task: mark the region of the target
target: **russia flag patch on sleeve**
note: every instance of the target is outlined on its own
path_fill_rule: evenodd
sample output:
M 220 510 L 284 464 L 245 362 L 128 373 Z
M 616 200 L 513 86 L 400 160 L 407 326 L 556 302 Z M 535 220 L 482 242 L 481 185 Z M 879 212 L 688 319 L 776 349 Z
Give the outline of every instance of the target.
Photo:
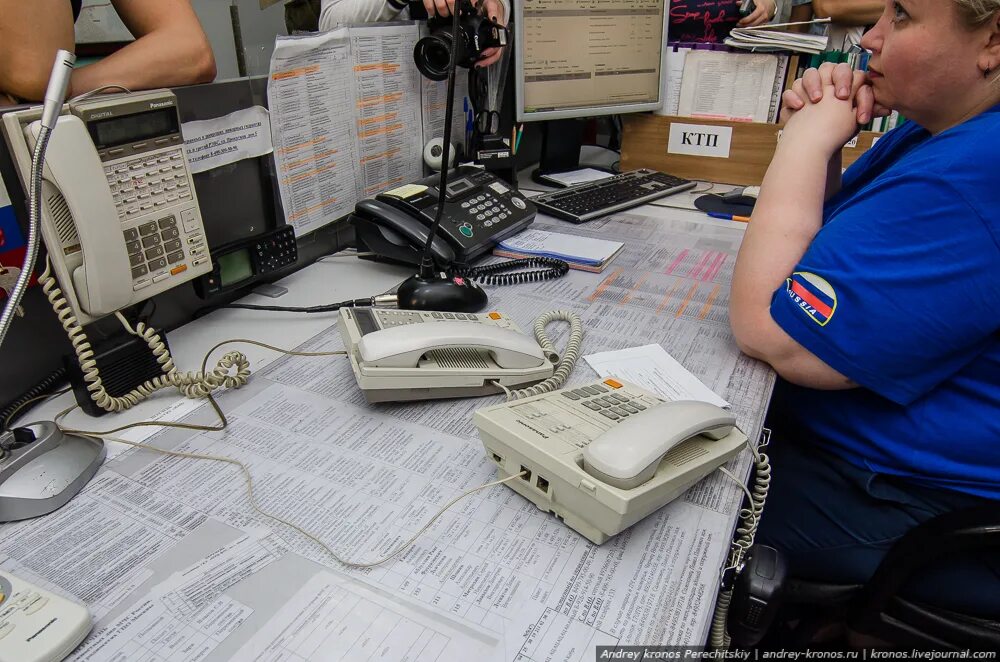
M 793 303 L 812 319 L 821 326 L 825 326 L 834 315 L 837 305 L 837 298 L 835 290 L 828 281 L 814 274 L 806 272 L 794 272 L 792 277 L 786 280 L 786 291 Z

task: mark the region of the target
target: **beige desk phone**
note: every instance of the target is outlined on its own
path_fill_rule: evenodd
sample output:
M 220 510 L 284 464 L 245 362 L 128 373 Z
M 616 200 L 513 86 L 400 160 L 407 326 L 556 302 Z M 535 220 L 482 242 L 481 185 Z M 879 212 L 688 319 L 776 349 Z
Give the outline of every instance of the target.
M 747 440 L 730 413 L 714 405 L 695 401 L 669 402 L 639 387 L 610 378 L 579 387 L 563 389 L 479 410 L 473 415 L 488 456 L 496 463 L 498 475 L 502 478 L 524 472 L 520 479 L 505 483 L 541 509 L 549 512 L 598 545 L 660 508 L 740 452 Z
M 339 327 L 354 374 L 368 402 L 419 400 L 487 395 L 502 392 L 495 382 L 510 388 L 516 388 L 552 377 L 557 357 L 553 353 L 544 351 L 535 340 L 524 334 L 511 319 L 500 313 L 460 313 L 357 308 L 345 308 L 340 310 Z
M 124 95 L 103 95 L 66 105 L 50 138 L 43 175 L 41 232 L 57 279 L 79 323 L 85 324 L 174 287 L 212 270 L 200 211 L 184 152 L 176 99 L 169 89 Z M 40 133 L 41 107 L 4 114 L 0 126 L 27 191 L 29 187 L 31 152 Z

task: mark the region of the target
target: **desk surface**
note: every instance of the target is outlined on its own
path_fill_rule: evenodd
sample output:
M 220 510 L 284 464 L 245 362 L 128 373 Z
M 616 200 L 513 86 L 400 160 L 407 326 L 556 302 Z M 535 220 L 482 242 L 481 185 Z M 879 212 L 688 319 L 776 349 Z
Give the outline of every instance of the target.
M 216 463 L 165 457 L 119 448 L 85 492 L 56 514 L 2 527 L 0 565 L 31 580 L 84 598 L 99 619 L 80 659 L 353 659 L 379 651 L 394 660 L 407 650 L 423 659 L 481 658 L 487 660 L 591 659 L 596 644 L 653 643 L 701 644 L 705 637 L 722 559 L 742 493 L 717 473 L 663 510 L 597 548 L 505 488 L 494 488 L 460 504 L 399 560 L 365 573 L 347 573 L 299 534 L 251 515 L 239 473 Z M 497 399 L 373 407 L 364 405 L 343 359 L 282 358 L 257 347 L 240 346 L 253 362 L 257 377 L 246 387 L 219 398 L 232 422 L 229 431 L 196 436 L 173 429 L 150 438 L 157 446 L 232 455 L 250 464 L 263 506 L 300 524 L 352 558 L 367 558 L 395 535 L 409 535 L 446 499 L 489 478 L 492 471 L 468 418 L 472 410 Z M 687 211 L 647 207 L 636 210 L 660 221 L 626 215 L 577 227 L 540 217 L 538 225 L 557 224 L 562 231 L 618 234 L 629 246 L 602 275 L 575 271 L 559 281 L 491 290 L 491 306 L 511 314 L 526 330 L 536 314 L 554 307 L 572 307 L 584 317 L 588 333 L 583 354 L 657 341 L 733 404 L 739 423 L 751 438 L 760 431 L 772 381 L 767 368 L 736 353 L 724 314 L 724 286 L 742 227 Z M 339 335 L 328 330 L 337 315 L 282 315 L 223 309 L 170 334 L 177 364 L 194 369 L 207 349 L 223 338 L 248 337 L 288 347 L 308 341 L 311 348 L 340 349 Z M 289 290 L 281 305 L 306 305 L 352 298 L 390 289 L 409 272 L 336 256 L 281 281 Z M 76 413 L 69 423 L 103 429 L 150 417 L 178 398 L 165 394 L 125 414 L 93 420 Z M 209 423 L 207 407 L 184 402 L 170 414 Z M 49 418 L 69 402 L 65 395 L 34 413 Z M 581 360 L 570 383 L 593 379 L 592 370 Z M 745 472 L 749 463 L 745 454 L 731 466 Z

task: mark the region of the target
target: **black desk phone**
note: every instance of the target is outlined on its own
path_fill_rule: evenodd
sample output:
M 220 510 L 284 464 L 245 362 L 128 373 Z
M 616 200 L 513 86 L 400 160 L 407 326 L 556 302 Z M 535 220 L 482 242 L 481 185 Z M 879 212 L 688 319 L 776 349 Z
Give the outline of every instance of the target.
M 460 166 L 449 173 L 444 214 L 436 237 L 432 244 L 432 255 L 438 266 L 464 265 L 492 249 L 494 245 L 531 224 L 536 216 L 536 207 L 506 183 L 484 170 L 470 166 Z M 361 200 L 350 218 L 356 232 L 359 252 L 374 252 L 376 259 L 419 265 L 426 239 L 437 210 L 439 174 L 380 193 L 373 199 Z

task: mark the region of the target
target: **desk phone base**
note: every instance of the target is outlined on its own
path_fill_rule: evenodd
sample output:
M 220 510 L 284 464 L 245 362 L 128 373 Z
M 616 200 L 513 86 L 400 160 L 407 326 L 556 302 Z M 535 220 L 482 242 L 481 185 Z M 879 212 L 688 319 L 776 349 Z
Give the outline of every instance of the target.
M 90 631 L 92 625 L 90 613 L 85 606 L 67 599 L 31 584 L 11 574 L 0 572 L 0 662 L 57 662 L 65 658 L 80 644 Z
M 523 472 L 528 474 L 506 484 L 543 510 L 554 514 L 568 526 L 596 544 L 600 544 L 659 509 L 740 452 L 748 438 L 736 428 L 722 439 L 715 441 L 700 435 L 684 441 L 666 453 L 652 478 L 637 487 L 625 490 L 604 483 L 584 470 L 583 451 L 588 445 L 620 422 L 631 417 L 641 418 L 645 411 L 663 402 L 662 398 L 636 386 L 612 380 L 604 380 L 478 410 L 473 416 L 487 454 L 496 464 L 499 479 Z M 649 434 L 668 434 L 657 428 Z
M 345 308 L 340 311 L 339 328 L 356 379 L 368 403 L 498 395 L 502 390 L 492 382 L 514 389 L 552 377 L 556 357 L 546 358 L 534 339 L 524 335 L 512 319 L 498 312 L 480 313 L 393 310 L 369 308 Z M 537 365 L 507 365 L 496 351 L 505 348 L 475 347 L 461 345 L 431 348 L 436 335 L 434 325 L 443 322 L 483 325 L 485 337 L 489 328 L 505 330 L 511 336 L 531 346 L 538 354 Z M 361 345 L 375 346 L 379 336 L 404 325 L 413 327 L 412 338 L 426 338 L 428 348 L 408 366 L 391 361 L 380 363 L 365 361 Z

